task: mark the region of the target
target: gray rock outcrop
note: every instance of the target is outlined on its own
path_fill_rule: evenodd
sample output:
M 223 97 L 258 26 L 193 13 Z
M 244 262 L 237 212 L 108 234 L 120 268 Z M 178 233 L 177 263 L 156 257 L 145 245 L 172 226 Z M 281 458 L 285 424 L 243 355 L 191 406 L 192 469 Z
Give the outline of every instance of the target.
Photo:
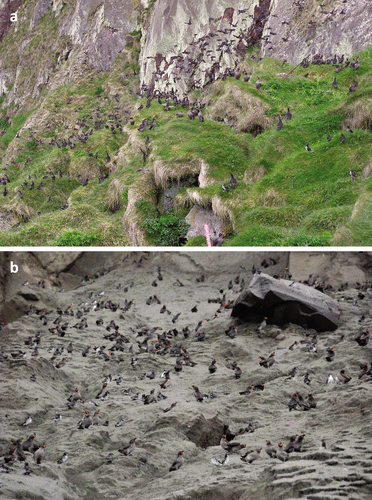
M 232 311 L 232 316 L 241 318 L 247 321 L 251 321 L 259 318 L 268 317 L 268 323 L 276 324 L 282 326 L 288 322 L 313 328 L 319 331 L 335 330 L 339 324 L 339 309 L 336 301 L 318 290 L 300 283 L 283 279 L 277 280 L 265 274 L 255 274 L 248 286 L 238 297 Z

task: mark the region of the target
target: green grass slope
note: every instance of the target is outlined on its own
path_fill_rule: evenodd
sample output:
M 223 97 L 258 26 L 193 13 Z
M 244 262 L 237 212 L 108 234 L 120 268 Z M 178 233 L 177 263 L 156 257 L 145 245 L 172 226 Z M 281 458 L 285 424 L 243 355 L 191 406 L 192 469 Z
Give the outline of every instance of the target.
M 48 95 L 40 105 L 15 114 L 9 124 L 9 109 L 3 108 L 0 125 L 3 129 L 0 145 L 2 164 L 11 181 L 7 186 L 9 193 L 0 199 L 0 212 L 13 214 L 19 223 L 9 231 L 0 231 L 0 245 L 87 245 L 170 244 L 174 245 L 177 238 L 162 238 L 147 229 L 162 225 L 161 195 L 168 180 L 204 178 L 200 185 L 185 186 L 175 197 L 175 211 L 171 212 L 182 221 L 191 206 L 209 207 L 224 220 L 224 246 L 275 246 L 372 245 L 372 48 L 360 54 L 360 67 L 356 73 L 350 66 L 337 74 L 338 90 L 333 89 L 334 67 L 311 65 L 307 68 L 292 68 L 273 59 L 253 60 L 249 53 L 243 64 L 252 78 L 247 83 L 230 78 L 192 92 L 188 98 L 204 103 L 204 123 L 188 120 L 185 108 L 172 106 L 168 113 L 155 99 L 147 109 L 145 99 L 136 99 L 135 92 L 139 85 L 138 76 L 132 73 L 137 64 L 139 35 L 135 33 L 126 53 L 119 56 L 111 73 L 89 74 L 76 83 L 59 87 Z M 85 131 L 93 130 L 86 143 L 77 143 L 74 149 L 48 146 L 52 137 L 59 141 L 73 133 L 77 120 L 85 119 Z M 49 167 L 56 176 L 59 169 L 64 177 L 54 180 L 49 177 L 40 191 L 25 188 L 22 201 L 17 194 L 26 178 L 37 175 L 36 187 Z M 94 129 L 94 114 L 98 107 L 105 123 L 115 122 L 112 114 L 120 115 L 122 122 L 113 135 L 111 128 Z M 136 128 L 143 119 L 154 117 L 157 123 L 156 130 L 139 133 Z M 282 131 L 276 131 L 277 116 L 284 116 L 288 106 L 293 114 L 292 120 L 285 121 Z M 237 189 L 224 193 L 220 184 L 228 183 L 230 171 L 237 179 Z M 202 236 L 188 240 L 187 245 L 206 245 Z M 125 124 L 125 116 L 134 116 L 135 125 Z M 259 75 L 263 87 L 258 92 L 254 83 Z M 359 83 L 357 91 L 349 94 L 349 86 Z M 102 184 L 97 181 L 102 173 L 109 176 Z M 349 175 L 350 167 L 358 176 L 354 182 Z M 340 140 L 341 131 L 347 136 L 344 144 Z M 90 180 L 87 186 L 80 184 L 87 176 Z M 178 111 L 184 111 L 183 118 L 175 118 Z M 306 142 L 310 145 L 312 152 L 305 151 Z M 141 168 L 148 168 L 148 173 L 137 172 Z M 350 126 L 354 132 L 348 133 L 345 126 Z M 67 210 L 60 210 L 64 203 L 68 204 Z M 148 135 L 151 143 L 144 145 Z M 96 160 L 90 154 L 97 151 Z

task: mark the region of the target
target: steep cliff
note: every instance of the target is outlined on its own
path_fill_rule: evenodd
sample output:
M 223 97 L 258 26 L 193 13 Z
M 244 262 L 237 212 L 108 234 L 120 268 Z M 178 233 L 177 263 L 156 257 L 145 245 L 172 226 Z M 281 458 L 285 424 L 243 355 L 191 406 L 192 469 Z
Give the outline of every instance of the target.
M 177 245 L 184 244 L 185 216 L 191 224 L 189 244 L 205 244 L 200 229 L 207 222 L 232 245 L 331 245 L 370 245 L 370 198 L 372 107 L 370 30 L 371 2 L 296 0 L 209 0 L 194 3 L 183 0 L 31 0 L 20 2 L 3 1 L 0 5 L 3 23 L 0 27 L 0 143 L 3 192 L 0 202 L 0 243 L 7 245 L 146 245 L 150 244 Z M 280 131 L 274 126 L 289 106 L 294 117 Z M 227 182 L 231 172 L 238 181 L 235 191 L 222 190 L 221 185 Z M 316 155 L 305 153 L 306 142 L 318 151 Z M 187 118 L 188 106 L 198 115 L 195 121 Z M 18 21 L 10 24 L 9 15 L 16 10 Z M 341 142 L 347 127 L 356 130 Z M 351 167 L 358 179 L 347 177 Z M 327 133 L 334 139 L 326 143 Z
M 19 284 L 14 299 L 23 298 L 21 313 L 0 330 L 1 422 L 0 444 L 2 497 L 9 499 L 66 500 L 120 499 L 131 500 L 224 500 L 279 499 L 338 500 L 342 498 L 370 500 L 372 479 L 371 454 L 371 375 L 360 377 L 361 365 L 370 364 L 371 347 L 356 344 L 355 337 L 372 326 L 371 309 L 372 291 L 366 280 L 371 280 L 371 257 L 360 252 L 285 253 L 287 252 L 215 252 L 212 260 L 210 252 L 151 252 L 141 255 L 125 254 L 106 252 L 107 264 L 100 254 L 95 265 L 93 252 L 86 252 L 69 270 L 80 277 L 77 288 L 62 293 L 48 281 L 45 289 Z M 289 265 L 293 280 L 308 278 L 311 272 L 324 287 L 333 286 L 326 294 L 337 301 L 341 314 L 338 330 L 317 333 L 293 323 L 280 327 L 272 323 L 257 331 L 260 322 L 236 320 L 227 306 L 252 279 L 251 266 L 261 267 L 264 259 L 272 264 L 264 270 L 269 275 L 282 274 Z M 24 451 L 32 472 L 24 475 L 25 461 L 15 459 L 2 466 L 13 441 L 35 435 L 33 445 L 45 444 L 45 458 L 41 465 L 35 464 L 31 452 Z M 285 463 L 265 452 L 267 439 L 276 450 L 281 442 L 285 446 L 292 436 L 305 435 L 300 451 L 291 452 Z M 38 257 L 50 271 L 50 278 L 67 263 L 34 251 L 28 258 L 25 252 L 21 267 L 32 266 Z M 220 443 L 223 434 L 246 447 L 229 455 L 227 464 L 213 465 L 212 456 L 222 461 L 225 452 Z M 303 403 L 290 412 L 288 403 L 294 393 L 307 400 L 309 391 L 317 404 L 315 408 Z M 77 426 L 87 411 L 92 417 L 98 409 L 97 424 L 81 430 Z M 341 369 L 352 378 L 348 383 L 326 383 L 330 374 L 341 377 Z M 259 458 L 250 464 L 239 459 L 251 450 L 262 449 Z M 168 471 L 180 450 L 185 460 L 180 470 Z M 275 353 L 275 363 L 269 368 L 260 365 L 260 357 Z M 137 445 L 130 456 L 118 451 L 133 438 Z M 158 402 L 144 405 L 143 396 L 154 390 Z M 101 267 L 100 276 L 81 283 L 81 277 L 90 272 L 94 276 Z M 194 395 L 193 385 L 208 397 L 199 402 Z M 77 388 L 82 398 L 71 404 L 68 399 Z M 330 362 L 325 359 L 329 348 L 334 347 L 335 359 Z M 167 369 L 171 380 L 164 389 L 160 387 Z M 163 278 L 155 289 L 151 283 L 157 279 L 159 265 Z M 161 303 L 146 304 L 155 291 Z M 69 454 L 66 463 L 57 463 L 63 453 Z M 211 374 L 208 368 L 215 359 L 217 370 Z M 21 426 L 29 414 L 33 422 L 28 426 Z M 96 397 L 102 388 L 109 393 L 104 398 Z M 242 374 L 229 368 L 235 362 Z M 163 303 L 172 314 L 161 313 Z M 355 289 L 355 280 L 367 289 Z M 26 357 L 12 357 L 20 350 Z M 64 357 L 66 365 L 56 368 Z M 30 346 L 29 339 L 40 342 Z M 9 255 L 17 261 L 20 255 Z

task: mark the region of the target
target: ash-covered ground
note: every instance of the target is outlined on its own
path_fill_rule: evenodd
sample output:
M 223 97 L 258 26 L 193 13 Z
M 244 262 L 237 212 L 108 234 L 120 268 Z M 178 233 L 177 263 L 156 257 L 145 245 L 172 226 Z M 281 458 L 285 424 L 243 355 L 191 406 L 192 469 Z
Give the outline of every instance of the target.
M 30 281 L 13 297 L 24 309 L 24 315 L 2 327 L 0 334 L 0 453 L 1 457 L 0 488 L 2 498 L 57 499 L 124 499 L 129 500 L 254 499 L 370 499 L 372 494 L 372 376 L 366 375 L 360 378 L 361 366 L 372 361 L 370 343 L 359 345 L 354 338 L 372 326 L 370 314 L 372 291 L 365 282 L 372 277 L 366 254 L 350 253 L 175 252 L 135 254 L 125 252 L 110 271 L 98 277 L 91 256 L 88 268 L 82 271 L 84 259 L 80 261 L 79 275 L 89 274 L 89 278 L 70 291 L 38 286 Z M 259 323 L 246 323 L 231 317 L 231 305 L 252 278 L 252 264 L 258 269 L 265 258 L 270 265 L 262 271 L 271 275 L 284 276 L 288 266 L 293 280 L 303 280 L 314 272 L 316 285 L 334 287 L 326 293 L 338 301 L 341 314 L 339 327 L 335 331 L 318 333 L 290 323 L 282 328 L 272 324 L 258 330 Z M 296 435 L 305 435 L 301 451 L 290 453 L 286 462 L 268 456 L 265 450 L 267 439 L 276 447 Z M 38 465 L 30 451 L 17 452 L 17 440 L 34 435 L 33 446 L 45 445 L 45 457 Z M 219 443 L 224 434 L 247 447 L 229 455 L 229 462 L 220 466 L 212 464 L 211 457 L 222 460 L 226 452 Z M 287 404 L 295 393 L 306 399 L 310 391 L 315 399 L 316 409 L 298 405 L 290 412 Z M 79 430 L 78 424 L 88 412 L 91 418 L 99 410 L 98 424 Z M 342 369 L 352 379 L 346 383 L 326 383 L 330 373 L 335 379 Z M 250 450 L 262 449 L 258 459 L 250 464 L 240 459 Z M 260 365 L 260 356 L 267 357 L 274 352 L 276 362 L 269 368 Z M 185 461 L 178 470 L 169 471 L 181 450 Z M 136 438 L 134 451 L 128 456 L 118 451 Z M 158 402 L 145 404 L 143 398 L 155 389 Z M 162 372 L 170 372 L 170 385 L 161 389 Z M 200 402 L 195 398 L 193 385 L 209 397 Z M 241 368 L 241 377 L 236 379 L 236 370 L 227 367 L 225 359 Z M 249 394 L 238 394 L 248 387 L 264 384 L 264 390 L 251 390 Z M 225 334 L 232 324 L 238 326 L 235 339 Z M 73 405 L 68 399 L 77 389 L 82 397 Z M 334 361 L 327 361 L 327 348 L 334 348 Z M 208 368 L 214 359 L 218 370 L 211 374 Z M 58 460 L 66 452 L 69 459 L 59 465 Z M 102 388 L 108 395 L 102 399 L 96 397 Z M 294 380 L 288 375 L 295 366 L 297 370 Z M 33 472 L 24 475 L 26 461 Z M 33 423 L 22 426 L 29 414 Z M 56 367 L 65 357 L 67 362 L 61 368 Z M 13 357 L 20 350 L 26 357 Z M 148 300 L 155 295 L 160 303 Z M 310 384 L 303 382 L 307 372 Z M 31 337 L 31 346 L 24 343 Z

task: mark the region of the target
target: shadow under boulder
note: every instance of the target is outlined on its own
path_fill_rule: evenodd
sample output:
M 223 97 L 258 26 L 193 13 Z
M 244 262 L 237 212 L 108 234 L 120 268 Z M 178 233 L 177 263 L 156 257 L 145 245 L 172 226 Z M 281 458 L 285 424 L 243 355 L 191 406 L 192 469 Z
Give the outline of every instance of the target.
M 281 326 L 288 323 L 292 323 L 313 328 L 319 332 L 324 331 L 334 330 L 338 327 L 340 314 L 337 302 L 325 294 L 305 285 L 286 280 L 278 280 L 265 274 L 255 274 L 250 283 L 237 299 L 232 311 L 232 316 L 241 318 L 246 321 L 260 321 L 267 316 L 267 322 Z

